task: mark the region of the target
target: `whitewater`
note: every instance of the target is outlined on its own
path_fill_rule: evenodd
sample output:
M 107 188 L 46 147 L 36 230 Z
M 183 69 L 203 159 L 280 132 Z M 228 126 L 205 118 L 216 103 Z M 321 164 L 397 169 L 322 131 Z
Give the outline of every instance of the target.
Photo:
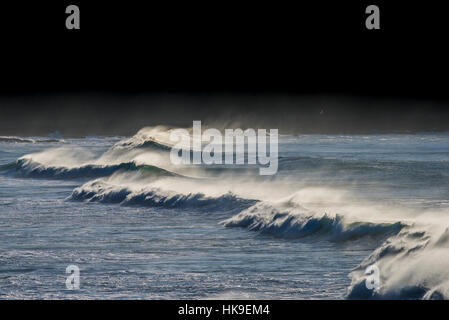
M 279 135 L 279 170 L 275 176 L 260 176 L 256 167 L 248 165 L 175 165 L 170 162 L 170 127 L 144 127 L 131 137 L 0 137 L 0 298 L 19 299 L 294 299 L 449 299 L 449 133 L 346 135 Z M 65 268 L 72 263 L 80 267 L 80 290 L 69 291 L 65 286 Z M 365 269 L 374 263 L 380 269 L 380 288 L 374 291 L 365 287 Z

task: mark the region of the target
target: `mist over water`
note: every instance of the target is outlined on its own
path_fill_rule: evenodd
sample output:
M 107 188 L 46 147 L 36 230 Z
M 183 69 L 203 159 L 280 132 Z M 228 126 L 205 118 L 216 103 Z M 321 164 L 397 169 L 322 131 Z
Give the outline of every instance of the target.
M 0 256 L 0 295 L 5 298 L 271 298 L 418 298 L 448 298 L 449 260 L 447 253 L 449 151 L 449 133 L 407 134 L 329 134 L 299 135 L 284 134 L 279 137 L 279 170 L 275 176 L 261 176 L 250 166 L 239 167 L 172 165 L 169 157 L 168 126 L 145 127 L 131 137 L 107 137 L 67 138 L 44 142 L 44 137 L 13 137 L 0 141 L 0 203 L 0 236 L 2 252 Z M 80 265 L 81 273 L 81 290 L 69 293 L 65 289 L 65 267 L 70 264 Z M 369 291 L 364 284 L 366 267 L 374 263 L 380 268 L 381 286 L 378 292 Z
M 201 120 L 205 125 L 216 128 L 278 128 L 281 133 L 288 134 L 309 133 L 314 134 L 405 133 L 429 131 L 449 131 L 449 114 L 446 101 L 419 100 L 391 98 L 355 97 L 340 95 L 317 94 L 313 95 L 301 95 L 274 93 L 235 94 L 225 93 L 194 93 L 115 94 L 61 93 L 61 94 L 6 96 L 0 97 L 0 135 L 9 136 L 45 136 L 56 131 L 67 137 L 79 137 L 92 135 L 129 136 L 134 134 L 138 128 L 161 125 L 184 127 L 191 127 L 192 120 Z

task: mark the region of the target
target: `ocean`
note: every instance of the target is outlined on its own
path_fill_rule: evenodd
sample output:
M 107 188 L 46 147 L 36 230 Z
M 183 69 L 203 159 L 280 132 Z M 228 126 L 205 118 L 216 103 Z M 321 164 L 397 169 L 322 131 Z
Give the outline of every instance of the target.
M 442 299 L 449 298 L 449 133 L 345 135 L 279 135 L 279 169 L 273 176 L 261 176 L 253 165 L 172 165 L 166 145 L 159 140 L 168 130 L 163 127 L 142 128 L 131 137 L 111 137 L 93 136 L 81 138 L 45 137 L 0 137 L 0 299 Z M 79 269 L 79 290 L 68 290 L 66 267 L 75 264 Z M 366 269 L 373 264 L 379 268 L 379 287 L 372 291 L 366 285 Z

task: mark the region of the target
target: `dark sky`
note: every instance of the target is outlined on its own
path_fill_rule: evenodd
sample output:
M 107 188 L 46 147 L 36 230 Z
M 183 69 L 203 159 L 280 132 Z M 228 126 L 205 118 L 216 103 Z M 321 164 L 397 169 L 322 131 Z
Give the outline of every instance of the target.
M 297 119 L 313 119 L 301 125 L 305 131 L 340 131 L 449 130 L 447 100 L 448 51 L 446 47 L 448 29 L 442 5 L 395 1 L 391 3 L 377 2 L 381 12 L 381 30 L 365 30 L 365 7 L 372 2 L 356 1 L 316 1 L 294 5 L 288 2 L 242 4 L 238 2 L 152 3 L 143 4 L 138 2 L 115 3 L 103 1 L 39 2 L 25 1 L 18 4 L 2 5 L 0 24 L 2 68 L 0 82 L 0 134 L 19 134 L 42 133 L 57 127 L 70 133 L 85 134 L 96 130 L 102 133 L 129 132 L 144 122 L 191 122 L 193 115 L 209 119 L 219 114 L 224 120 L 235 117 L 269 119 L 288 128 L 296 128 Z M 81 13 L 81 30 L 65 30 L 65 6 L 78 3 Z M 313 120 L 317 110 L 321 110 L 324 100 L 327 107 L 326 119 Z M 126 117 L 128 125 L 119 124 Z M 287 99 L 296 103 L 281 103 Z M 349 99 L 352 103 L 340 103 Z

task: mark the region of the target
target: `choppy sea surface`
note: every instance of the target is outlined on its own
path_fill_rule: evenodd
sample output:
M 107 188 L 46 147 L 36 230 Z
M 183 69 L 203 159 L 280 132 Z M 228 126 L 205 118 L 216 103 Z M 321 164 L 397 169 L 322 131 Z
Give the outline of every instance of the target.
M 37 137 L 0 137 L 0 299 L 344 299 L 349 298 L 434 299 L 449 298 L 449 133 L 361 135 L 280 135 L 279 140 L 279 169 L 275 176 L 262 176 L 251 166 L 230 167 L 218 166 L 175 166 L 170 162 L 166 145 L 157 141 L 168 132 L 164 127 L 143 128 L 133 137 L 88 137 L 80 139 Z M 378 265 L 380 273 L 380 288 L 370 291 L 365 285 L 367 266 Z M 77 265 L 80 270 L 80 289 L 66 289 L 67 265 Z

